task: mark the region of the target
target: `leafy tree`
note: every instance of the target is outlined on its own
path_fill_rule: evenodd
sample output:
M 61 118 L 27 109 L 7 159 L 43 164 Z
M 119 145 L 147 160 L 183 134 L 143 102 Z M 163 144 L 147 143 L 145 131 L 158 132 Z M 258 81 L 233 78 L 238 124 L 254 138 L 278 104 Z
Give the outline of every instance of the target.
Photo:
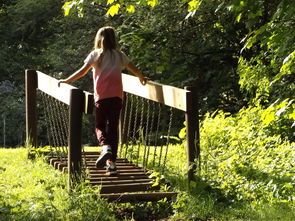
M 0 69 L 1 73 L 0 80 L 0 104 L 1 108 L 0 115 L 6 118 L 6 145 L 10 146 L 21 145 L 24 140 L 24 70 L 31 68 L 38 68 L 42 62 L 40 54 L 42 46 L 45 44 L 44 39 L 48 34 L 46 26 L 51 18 L 61 11 L 61 5 L 55 4 L 50 0 L 46 0 L 37 2 L 32 0 L 24 0 L 20 1 L 5 1 L 0 4 L 0 32 L 3 33 L 0 37 Z M 1 133 L 2 137 L 5 135 Z

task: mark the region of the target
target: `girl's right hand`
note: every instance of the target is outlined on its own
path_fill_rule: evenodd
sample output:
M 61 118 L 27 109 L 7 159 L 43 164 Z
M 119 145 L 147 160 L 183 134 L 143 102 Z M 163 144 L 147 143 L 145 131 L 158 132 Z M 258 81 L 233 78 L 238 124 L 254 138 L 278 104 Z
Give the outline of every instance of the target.
M 148 78 L 146 77 L 140 77 L 139 79 L 142 85 L 146 85 L 146 84 L 148 80 Z

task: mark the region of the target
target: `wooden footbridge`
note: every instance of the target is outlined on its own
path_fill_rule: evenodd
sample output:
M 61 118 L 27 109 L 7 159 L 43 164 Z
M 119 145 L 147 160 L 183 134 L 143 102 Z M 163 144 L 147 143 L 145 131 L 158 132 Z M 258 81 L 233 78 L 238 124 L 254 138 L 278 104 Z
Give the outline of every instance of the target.
M 160 191 L 155 179 L 151 175 L 151 169 L 164 170 L 166 165 L 170 142 L 170 133 L 175 109 L 180 111 L 186 120 L 188 181 L 193 180 L 196 167 L 196 160 L 200 154 L 199 138 L 198 111 L 195 88 L 189 87 L 182 89 L 149 81 L 145 86 L 141 85 L 137 78 L 126 74 L 122 74 L 125 99 L 120 121 L 120 142 L 119 157 L 117 161 L 118 174 L 114 176 L 107 176 L 104 168 L 95 168 L 95 162 L 100 152 L 84 150 L 81 144 L 82 130 L 82 117 L 87 114 L 92 114 L 93 108 L 93 95 L 67 84 L 57 85 L 58 80 L 41 72 L 33 70 L 26 70 L 25 74 L 26 84 L 26 136 L 27 142 L 30 146 L 37 147 L 38 133 L 37 129 L 38 119 L 38 107 L 43 106 L 43 117 L 47 123 L 48 142 L 51 147 L 50 156 L 50 164 L 56 168 L 67 173 L 69 177 L 68 183 L 70 188 L 83 179 L 91 185 L 101 187 L 100 196 L 110 201 L 126 202 L 135 201 L 155 201 L 165 198 L 171 199 L 177 193 Z M 159 143 L 159 137 L 165 137 L 164 143 Z M 164 106 L 170 109 L 164 110 Z

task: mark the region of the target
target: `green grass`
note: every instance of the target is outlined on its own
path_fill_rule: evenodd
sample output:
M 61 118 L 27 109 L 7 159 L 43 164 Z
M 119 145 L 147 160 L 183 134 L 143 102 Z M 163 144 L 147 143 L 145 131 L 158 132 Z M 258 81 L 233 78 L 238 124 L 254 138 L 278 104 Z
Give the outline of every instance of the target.
M 15 149 L 0 149 L 0 220 L 115 220 L 115 218 L 106 202 L 96 197 L 98 195 L 96 191 L 86 187 L 79 187 L 71 193 L 68 192 L 66 186 L 66 176 L 45 163 L 40 157 L 33 161 L 27 159 L 27 150 L 23 148 Z
M 0 220 L 96 220 L 159 220 L 163 219 L 176 220 L 282 220 L 294 220 L 295 209 L 292 203 L 282 203 L 270 204 L 264 201 L 257 200 L 255 204 L 249 201 L 238 201 L 226 195 L 222 189 L 218 188 L 202 179 L 198 178 L 197 182 L 191 184 L 189 190 L 186 175 L 186 160 L 185 149 L 183 145 L 173 145 L 169 151 L 167 161 L 167 172 L 164 174 L 165 182 L 161 184 L 163 190 L 179 191 L 178 197 L 172 202 L 168 202 L 164 200 L 152 203 L 126 203 L 122 204 L 108 203 L 98 197 L 98 190 L 92 189 L 84 185 L 79 186 L 71 193 L 67 191 L 66 184 L 67 176 L 56 170 L 46 163 L 42 157 L 38 157 L 33 161 L 27 159 L 27 150 L 23 148 L 9 149 L 0 149 Z M 170 185 L 166 185 L 168 181 Z

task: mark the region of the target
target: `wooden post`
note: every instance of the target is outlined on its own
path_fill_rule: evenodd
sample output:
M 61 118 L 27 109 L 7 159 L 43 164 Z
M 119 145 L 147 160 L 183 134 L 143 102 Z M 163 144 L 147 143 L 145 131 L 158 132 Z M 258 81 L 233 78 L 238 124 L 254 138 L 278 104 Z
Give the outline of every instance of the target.
M 188 178 L 189 182 L 195 180 L 195 176 L 194 175 L 196 171 L 196 161 L 199 156 L 200 152 L 199 125 L 198 113 L 197 96 L 197 89 L 194 87 L 185 87 L 186 90 L 191 91 L 187 93 L 186 105 L 187 103 L 187 111 L 185 112 L 186 128 L 187 148 L 188 170 Z
M 25 73 L 25 84 L 26 104 L 26 143 L 27 147 L 37 147 L 37 130 L 36 103 L 36 99 L 37 79 L 37 75 L 36 71 L 32 70 L 26 70 Z
M 71 89 L 70 96 L 69 120 L 69 138 L 68 143 L 69 147 L 68 156 L 68 168 L 69 180 L 68 184 L 70 189 L 78 182 L 81 180 L 81 149 L 82 151 L 81 145 L 82 123 L 82 115 L 84 100 L 84 95 L 81 89 Z

